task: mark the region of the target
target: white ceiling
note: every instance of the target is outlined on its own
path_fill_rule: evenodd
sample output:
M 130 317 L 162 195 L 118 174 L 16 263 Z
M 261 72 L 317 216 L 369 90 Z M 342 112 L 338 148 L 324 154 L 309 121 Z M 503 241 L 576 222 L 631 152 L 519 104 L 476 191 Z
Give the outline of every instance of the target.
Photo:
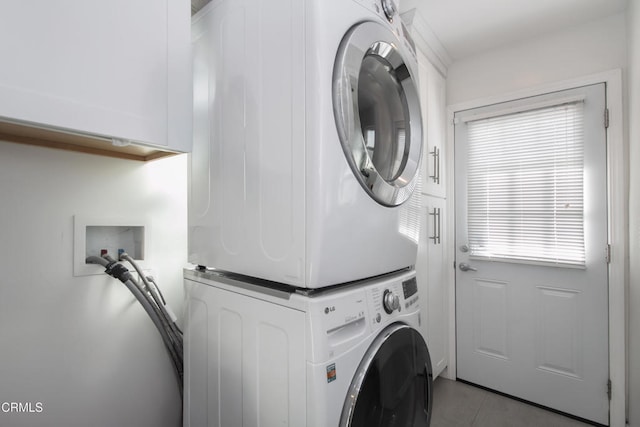
M 453 61 L 490 49 L 514 42 L 533 38 L 545 33 L 550 33 L 569 27 L 590 22 L 625 11 L 628 0 L 398 0 L 401 12 L 417 8 L 423 19 L 433 32 Z

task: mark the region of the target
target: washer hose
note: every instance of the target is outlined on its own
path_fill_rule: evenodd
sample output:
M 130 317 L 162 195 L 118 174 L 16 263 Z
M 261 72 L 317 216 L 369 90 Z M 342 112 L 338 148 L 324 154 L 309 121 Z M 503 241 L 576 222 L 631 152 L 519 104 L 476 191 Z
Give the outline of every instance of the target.
M 177 377 L 180 395 L 183 396 L 183 338 L 180 330 L 159 296 L 159 289 L 154 289 L 156 283 L 152 286 L 133 259 L 125 253 L 126 258 L 138 273 L 142 283 L 138 283 L 126 267 L 106 254 L 101 257 L 95 256 L 90 256 L 85 259 L 87 263 L 99 264 L 105 267 L 105 273 L 121 281 L 129 290 L 143 307 L 160 334 L 174 366 Z

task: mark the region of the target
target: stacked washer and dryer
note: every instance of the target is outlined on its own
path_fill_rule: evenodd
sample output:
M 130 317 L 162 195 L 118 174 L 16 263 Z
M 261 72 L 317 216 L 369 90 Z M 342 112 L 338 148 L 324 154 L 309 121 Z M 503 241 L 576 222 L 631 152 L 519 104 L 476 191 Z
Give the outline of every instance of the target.
M 419 332 L 420 306 L 414 269 L 419 233 L 419 204 L 410 203 L 417 182 L 422 144 L 422 127 L 416 79 L 417 63 L 414 48 L 392 0 L 213 0 L 193 18 L 194 90 L 194 145 L 191 157 L 189 192 L 189 260 L 198 267 L 185 270 L 185 426 L 271 426 L 314 427 L 381 426 L 416 427 L 430 424 L 432 375 L 428 348 Z

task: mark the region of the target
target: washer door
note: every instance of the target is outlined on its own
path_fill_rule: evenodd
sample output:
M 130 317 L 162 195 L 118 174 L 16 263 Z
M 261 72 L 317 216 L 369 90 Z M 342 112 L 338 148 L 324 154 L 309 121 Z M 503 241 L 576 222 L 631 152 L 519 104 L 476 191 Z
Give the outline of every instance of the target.
M 375 340 L 360 364 L 349 389 L 340 420 L 339 427 L 360 427 L 383 426 L 406 427 L 424 427 L 430 424 L 432 401 L 432 368 L 427 347 L 422 337 L 415 329 L 403 324 L 394 324 L 385 329 Z
M 378 203 L 388 206 L 398 206 L 410 197 L 417 182 L 422 145 L 422 123 L 415 73 L 398 48 L 402 44 L 389 28 L 374 22 L 364 22 L 353 27 L 343 38 L 334 66 L 333 83 L 333 106 L 340 140 L 350 166 L 363 187 Z

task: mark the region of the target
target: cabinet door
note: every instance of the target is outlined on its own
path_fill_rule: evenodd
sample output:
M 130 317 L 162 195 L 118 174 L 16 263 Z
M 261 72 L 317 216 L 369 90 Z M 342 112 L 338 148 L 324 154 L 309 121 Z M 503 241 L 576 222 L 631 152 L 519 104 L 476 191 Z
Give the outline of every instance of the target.
M 420 96 L 423 120 L 423 133 L 424 137 L 423 146 L 422 166 L 421 170 L 422 176 L 422 193 L 442 197 L 446 197 L 445 166 L 446 116 L 445 79 L 420 51 L 418 51 Z
M 115 0 L 105 1 L 37 0 L 33 1 L 3 0 L 0 5 L 0 53 L 3 65 L 0 69 L 0 119 L 125 140 L 186 151 L 190 147 L 191 107 L 190 5 L 187 0 Z
M 445 271 L 445 218 L 446 199 L 427 196 L 422 196 L 420 236 L 416 269 L 422 316 L 421 330 L 429 349 L 435 379 L 447 365 L 448 344 L 447 331 L 447 310 L 448 306 L 446 290 Z

